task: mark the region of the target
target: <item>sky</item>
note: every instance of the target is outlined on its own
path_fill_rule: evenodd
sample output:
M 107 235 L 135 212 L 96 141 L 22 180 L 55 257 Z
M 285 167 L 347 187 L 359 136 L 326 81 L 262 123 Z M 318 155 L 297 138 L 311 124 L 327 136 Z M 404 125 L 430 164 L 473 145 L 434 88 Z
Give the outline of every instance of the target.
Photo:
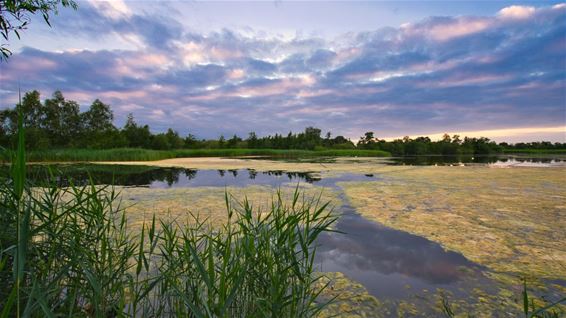
M 259 135 L 296 132 L 311 126 L 356 140 L 367 131 L 373 131 L 378 138 L 388 139 L 406 136 L 429 136 L 435 140 L 445 133 L 512 142 L 546 140 L 566 143 L 566 3 L 558 1 L 332 1 L 256 1 L 252 2 L 156 1 L 92 1 L 78 1 L 78 10 L 62 9 L 52 17 L 51 28 L 35 16 L 20 40 L 10 37 L 8 45 L 14 53 L 7 62 L 0 62 L 0 109 L 14 106 L 18 98 L 18 86 L 24 91 L 39 90 L 44 98 L 49 98 L 54 91 L 61 90 L 66 98 L 77 101 L 85 111 L 96 97 L 113 107 L 116 125 L 121 126 L 130 112 L 140 124 L 148 124 L 155 133 L 171 127 L 183 135 L 190 133 L 200 138 L 214 138 L 236 134 L 243 137 L 253 130 Z

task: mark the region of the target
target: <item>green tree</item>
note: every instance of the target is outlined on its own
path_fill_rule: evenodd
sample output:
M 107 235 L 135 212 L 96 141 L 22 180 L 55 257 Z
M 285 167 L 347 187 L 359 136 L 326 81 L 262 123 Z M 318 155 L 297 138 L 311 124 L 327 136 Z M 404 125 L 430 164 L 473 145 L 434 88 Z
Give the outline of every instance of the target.
M 25 94 L 22 100 L 22 110 L 24 117 L 24 125 L 28 128 L 33 127 L 39 129 L 44 110 L 40 100 L 40 91 L 34 90 Z
M 157 134 L 156 136 L 155 134 L 151 140 L 151 148 L 158 150 L 166 150 L 171 149 L 171 146 L 167 137 L 166 134 Z
M 458 134 L 454 134 L 456 135 L 453 135 L 452 139 L 452 143 L 454 143 L 458 145 L 460 145 L 462 142 L 459 135 Z
M 188 134 L 187 137 L 184 138 L 184 146 L 187 148 L 193 148 L 191 149 L 199 148 L 199 145 L 200 143 L 194 135 L 190 134 Z
M 78 5 L 72 0 L 0 0 L 0 33 L 5 40 L 9 41 L 11 34 L 15 34 L 18 39 L 20 38 L 20 32 L 26 29 L 31 20 L 31 15 L 38 13 L 42 15 L 45 22 L 50 26 L 50 14 L 53 13 L 57 14 L 59 5 L 76 9 Z M 7 43 L 0 45 L 0 60 L 8 58 L 12 53 L 7 47 Z
M 58 146 L 68 146 L 74 144 L 76 140 L 73 139 L 82 133 L 82 127 L 79 104 L 74 101 L 66 101 L 61 91 L 56 91 L 51 99 L 46 99 L 44 108 L 45 112 L 43 120 L 42 127 L 46 132 L 53 145 Z
M 247 142 L 248 148 L 253 148 L 251 149 L 258 148 L 258 140 L 257 136 L 255 132 L 250 132 L 248 137 Z
M 242 142 L 242 139 L 236 135 L 234 134 L 232 138 L 228 140 L 227 144 L 228 148 L 236 148 L 238 145 L 238 143 Z
M 151 148 L 151 133 L 148 125 L 142 126 L 138 126 L 134 119 L 133 115 L 130 113 L 128 116 L 127 121 L 122 131 L 125 138 L 129 147 Z
M 16 115 L 13 109 L 7 109 L 0 111 L 0 144 L 2 147 L 11 148 L 11 141 L 13 134 L 14 130 L 13 126 L 15 122 Z
M 26 147 L 29 149 L 43 149 L 50 146 L 50 141 L 45 131 L 41 126 L 44 115 L 44 108 L 40 101 L 40 94 L 37 90 L 31 92 L 27 92 L 23 98 L 21 104 L 16 105 L 16 108 L 3 110 L 0 115 L 1 119 L 2 140 L 1 144 L 7 147 L 14 143 L 16 138 L 17 124 L 17 107 L 21 107 L 23 115 L 23 123 L 26 128 L 25 133 Z
M 303 136 L 303 141 L 301 144 L 300 148 L 304 149 L 308 149 L 312 150 L 313 149 L 317 146 L 321 145 L 322 141 L 321 134 L 321 129 L 320 129 L 313 127 L 306 127 Z
M 179 136 L 178 132 L 173 130 L 169 128 L 166 133 L 165 135 L 167 139 L 167 143 L 171 149 L 180 149 L 184 147 L 184 143 L 183 139 Z
M 80 144 L 82 147 L 102 149 L 103 148 L 113 148 L 127 145 L 127 140 L 116 128 L 113 124 L 114 117 L 110 106 L 96 99 L 91 105 L 88 111 L 81 114 L 81 118 L 83 133 L 81 137 Z
M 374 132 L 370 131 L 364 134 L 364 136 L 360 137 L 359 141 L 358 142 L 358 146 L 364 149 L 372 149 L 376 141 L 374 136 Z
M 337 149 L 354 149 L 355 147 L 354 143 L 351 140 L 347 139 L 343 136 L 339 135 L 334 138 L 331 143 L 332 144 L 332 148 Z
M 113 124 L 114 116 L 112 111 L 109 105 L 105 104 L 98 99 L 96 99 L 91 105 L 88 111 L 87 111 L 82 114 L 84 127 L 86 131 L 91 132 L 103 132 L 109 130 L 115 129 Z

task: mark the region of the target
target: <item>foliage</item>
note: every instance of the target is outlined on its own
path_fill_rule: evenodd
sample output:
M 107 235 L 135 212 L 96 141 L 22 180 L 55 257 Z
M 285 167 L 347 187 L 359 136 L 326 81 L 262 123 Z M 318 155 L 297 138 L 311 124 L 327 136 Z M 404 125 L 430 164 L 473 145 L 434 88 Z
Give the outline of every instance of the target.
M 24 132 L 20 129 L 18 148 L 13 165 L 13 176 L 0 184 L 0 244 L 0 317 L 20 316 L 35 317 L 65 316 L 69 317 L 162 316 L 211 317 L 314 317 L 326 304 L 317 302 L 318 295 L 326 287 L 317 282 L 322 278 L 314 273 L 315 241 L 319 234 L 330 229 L 336 218 L 320 200 L 308 201 L 296 189 L 291 204 L 284 203 L 280 193 L 274 199 L 268 212 L 255 209 L 245 200 L 234 207 L 227 193 L 225 198 L 229 219 L 221 229 L 212 229 L 196 215 L 186 225 L 158 220 L 154 217 L 143 227 L 140 235 L 136 236 L 129 231 L 124 210 L 120 207 L 117 194 L 112 187 L 74 186 L 62 188 L 55 185 L 39 188 L 25 182 Z
M 200 140 L 190 133 L 184 138 L 176 131 L 169 129 L 164 133 L 152 133 L 149 126 L 138 124 L 130 113 L 124 126 L 121 130 L 113 125 L 114 116 L 110 106 L 97 99 L 93 102 L 88 110 L 81 113 L 77 102 L 65 99 L 62 93 L 57 91 L 42 105 L 38 90 L 26 93 L 21 104 L 24 115 L 24 123 L 26 127 L 27 148 L 35 150 L 54 148 L 60 149 L 71 148 L 103 149 L 116 148 L 139 148 L 159 150 L 168 150 L 190 149 L 199 154 L 202 150 L 227 149 L 254 149 L 245 154 L 259 154 L 259 150 L 301 150 L 334 152 L 351 150 L 351 155 L 367 156 L 360 151 L 379 151 L 401 156 L 440 155 L 448 156 L 473 155 L 487 155 L 496 153 L 517 151 L 516 146 L 541 151 L 548 148 L 552 151 L 565 151 L 566 144 L 546 142 L 510 145 L 505 143 L 497 144 L 487 138 L 474 138 L 444 135 L 440 141 L 433 141 L 427 137 L 418 137 L 414 139 L 407 137 L 391 141 L 386 141 L 375 137 L 373 132 L 366 132 L 355 145 L 351 140 L 339 135 L 333 138 L 331 131 L 321 136 L 322 131 L 315 127 L 306 127 L 303 132 L 271 135 L 260 137 L 254 132 L 250 132 L 246 140 L 234 134 L 228 140 L 222 135 L 216 140 Z M 0 112 L 0 145 L 8 148 L 16 142 L 17 120 L 17 113 L 15 109 L 6 109 Z M 229 155 L 235 152 L 226 151 Z
M 451 137 L 446 133 L 440 141 L 433 141 L 428 137 L 418 137 L 414 139 L 407 136 L 401 139 L 397 139 L 389 142 L 375 138 L 373 132 L 367 132 L 364 136 L 360 137 L 358 144 L 358 148 L 369 149 L 378 149 L 390 152 L 394 155 L 399 156 L 439 155 L 449 156 L 468 155 L 482 155 L 498 153 L 502 151 L 502 147 L 487 138 L 473 138 L 465 137 L 463 141 L 458 134 Z
M 503 153 L 508 154 L 566 154 L 566 148 L 558 148 L 562 146 L 560 145 L 556 145 L 552 148 L 514 148 L 516 147 L 510 148 L 504 148 Z
M 151 161 L 175 158 L 198 157 L 231 157 L 254 156 L 265 156 L 281 158 L 299 158 L 322 157 L 346 156 L 369 157 L 388 157 L 389 153 L 378 150 L 359 150 L 355 149 L 347 150 L 338 149 L 334 150 L 317 150 L 313 151 L 305 150 L 258 149 L 189 149 L 167 150 L 155 150 L 135 148 L 117 148 L 113 149 L 49 149 L 28 151 L 28 159 L 33 162 L 64 162 L 97 161 Z M 8 152 L 0 150 L 0 160 L 9 161 Z
M 0 33 L 5 40 L 8 41 L 11 33 L 16 35 L 19 40 L 20 36 L 20 32 L 25 29 L 26 29 L 30 21 L 30 15 L 40 13 L 47 24 L 50 25 L 50 15 L 52 12 L 56 14 L 59 6 L 66 7 L 77 8 L 75 1 L 71 0 L 0 0 Z M 0 45 L 0 60 L 6 59 L 11 55 L 11 51 L 7 48 L 5 44 Z

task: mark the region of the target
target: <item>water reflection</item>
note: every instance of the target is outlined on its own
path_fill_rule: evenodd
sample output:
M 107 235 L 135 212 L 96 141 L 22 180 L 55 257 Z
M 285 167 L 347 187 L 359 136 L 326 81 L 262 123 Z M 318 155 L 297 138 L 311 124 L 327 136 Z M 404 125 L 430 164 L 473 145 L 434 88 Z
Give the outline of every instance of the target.
M 161 188 L 170 187 L 205 186 L 230 186 L 267 185 L 278 186 L 286 182 L 301 182 L 312 183 L 320 181 L 320 177 L 311 173 L 276 171 L 259 172 L 252 169 L 240 170 L 233 169 L 227 170 L 203 170 L 199 171 L 192 169 L 146 167 L 139 166 L 113 165 L 104 166 L 100 165 L 69 164 L 71 165 L 42 166 L 44 165 L 29 166 L 29 179 L 36 185 L 48 185 L 47 179 L 60 186 L 79 185 L 88 185 L 91 179 L 95 184 L 112 184 L 120 186 L 145 186 Z M 0 172 L 7 174 L 7 169 Z
M 449 166 L 458 165 L 520 165 L 538 166 L 542 167 L 549 166 L 562 165 L 566 164 L 566 158 L 555 158 L 533 157 L 501 156 L 409 156 L 407 157 L 397 157 L 387 158 L 383 160 L 384 163 L 390 165 L 424 165 L 422 166 L 433 165 Z
M 174 174 L 175 179 L 174 183 L 165 182 L 159 179 L 153 179 L 146 186 L 157 188 L 180 187 L 211 186 L 228 186 L 243 187 L 253 185 L 268 185 L 276 187 L 280 186 L 285 183 L 312 183 L 319 182 L 321 178 L 311 173 L 275 171 L 267 171 L 259 172 L 252 169 L 240 170 L 201 170 L 192 174 L 191 177 L 187 177 L 182 170 L 174 169 L 169 169 L 171 174 Z
M 417 165 L 421 166 L 434 165 L 446 166 L 465 165 L 516 164 L 520 165 L 542 167 L 551 166 L 566 166 L 566 156 L 557 155 L 547 156 L 509 155 L 485 155 L 471 156 L 473 155 L 459 156 L 425 155 L 423 156 L 413 156 L 377 158 L 379 162 L 388 165 Z M 269 157 L 260 157 L 253 160 L 269 160 L 290 162 L 297 163 L 336 163 L 336 157 L 291 158 Z M 359 157 L 351 162 L 366 162 L 370 159 L 377 159 L 366 157 Z
M 277 187 L 285 183 L 315 183 L 320 186 L 331 187 L 341 194 L 341 198 L 344 203 L 339 209 L 341 216 L 336 226 L 338 230 L 346 234 L 333 233 L 322 235 L 317 243 L 319 247 L 317 261 L 323 271 L 340 271 L 348 277 L 363 284 L 372 295 L 384 298 L 397 299 L 407 298 L 416 290 L 442 288 L 457 292 L 464 282 L 462 268 L 467 268 L 467 273 L 474 272 L 479 276 L 478 267 L 459 254 L 445 251 L 440 245 L 424 238 L 388 228 L 363 218 L 348 204 L 345 196 L 336 183 L 343 181 L 355 181 L 376 180 L 380 175 L 345 174 L 322 178 L 318 174 L 280 171 L 268 171 L 262 172 L 251 169 L 241 170 L 201 170 L 170 168 L 119 166 L 81 165 L 65 165 L 52 168 L 59 184 L 87 184 L 90 176 L 97 184 L 111 184 L 127 186 L 144 186 L 153 188 L 196 187 L 210 186 L 214 187 L 235 186 L 266 185 Z M 48 169 L 42 166 L 33 168 L 30 174 L 39 180 L 44 180 Z
M 378 297 L 399 298 L 406 297 L 408 287 L 419 290 L 426 289 L 433 290 L 439 287 L 446 288 L 461 281 L 465 273 L 462 268 L 479 268 L 460 254 L 444 250 L 439 244 L 418 236 L 395 230 L 367 220 L 359 215 L 347 205 L 341 208 L 343 215 L 337 225 L 337 230 L 345 233 L 326 233 L 320 236 L 317 260 L 323 271 L 336 271 L 345 273 L 349 278 L 363 283 L 370 293 Z

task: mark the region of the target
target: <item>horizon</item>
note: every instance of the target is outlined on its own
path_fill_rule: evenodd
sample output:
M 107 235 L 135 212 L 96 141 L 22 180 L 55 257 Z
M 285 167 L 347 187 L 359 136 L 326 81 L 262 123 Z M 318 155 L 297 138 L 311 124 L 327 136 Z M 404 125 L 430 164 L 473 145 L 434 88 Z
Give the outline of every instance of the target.
M 64 9 L 52 19 L 53 30 L 35 16 L 20 40 L 11 37 L 9 47 L 14 53 L 6 62 L 0 62 L 0 109 L 13 107 L 17 101 L 18 85 L 23 91 L 40 90 L 43 100 L 56 90 L 61 90 L 66 98 L 77 101 L 83 111 L 97 98 L 113 107 L 117 126 L 122 126 L 128 113 L 132 113 L 139 124 L 148 124 L 156 133 L 171 128 L 183 135 L 191 134 L 207 139 L 236 134 L 245 137 L 251 130 L 262 136 L 301 131 L 309 125 L 356 140 L 367 131 L 373 131 L 378 138 L 389 140 L 405 136 L 427 136 L 434 140 L 445 134 L 489 138 L 497 142 L 566 141 L 566 3 L 558 1 L 503 1 L 482 3 L 462 2 L 267 2 L 127 2 L 80 1 L 77 12 Z

